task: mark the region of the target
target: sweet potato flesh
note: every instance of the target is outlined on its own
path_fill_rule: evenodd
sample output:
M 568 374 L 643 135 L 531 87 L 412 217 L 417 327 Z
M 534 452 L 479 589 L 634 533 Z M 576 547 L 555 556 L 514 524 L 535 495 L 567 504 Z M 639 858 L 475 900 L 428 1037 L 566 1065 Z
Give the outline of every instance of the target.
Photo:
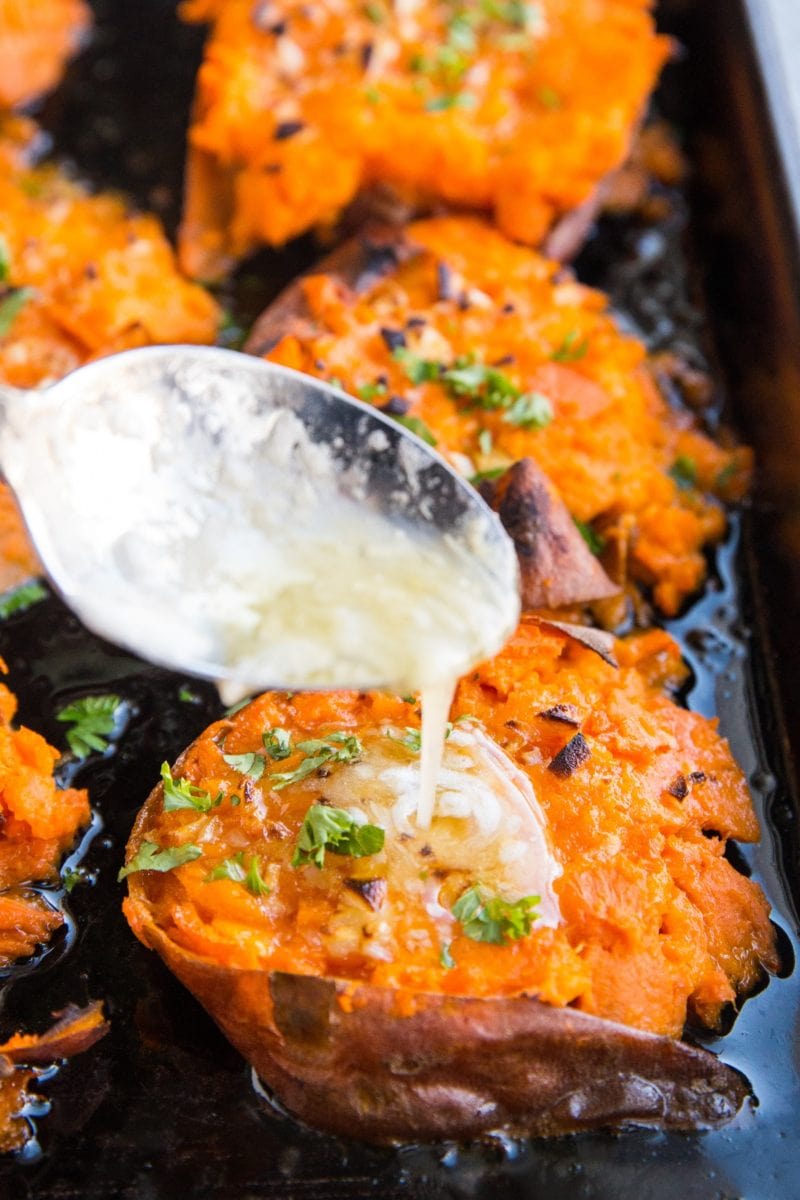
M 647 1031 L 679 1035 L 689 1012 L 714 1026 L 723 1005 L 754 985 L 763 969 L 777 966 L 767 904 L 759 888 L 732 868 L 723 855 L 728 838 L 753 841 L 759 834 L 745 782 L 713 722 L 679 708 L 664 694 L 661 684 L 681 671 L 677 648 L 665 633 L 653 632 L 618 644 L 619 671 L 573 640 L 526 621 L 503 653 L 460 682 L 451 716 L 473 720 L 529 779 L 544 818 L 549 845 L 562 873 L 552 883 L 561 915 L 549 926 L 537 921 L 529 934 L 501 945 L 473 940 L 451 914 L 454 900 L 492 868 L 491 852 L 476 854 L 465 840 L 462 861 L 443 861 L 434 838 L 427 846 L 395 831 L 380 852 L 360 858 L 327 853 L 323 867 L 290 865 L 301 824 L 311 803 L 353 804 L 376 824 L 379 775 L 369 790 L 376 738 L 399 767 L 414 754 L 395 739 L 419 724 L 416 703 L 385 694 L 264 694 L 234 717 L 212 726 L 183 756 L 174 772 L 221 801 L 206 813 L 186 808 L 165 812 L 159 788 L 142 811 L 129 847 L 129 861 L 144 841 L 171 848 L 191 842 L 202 856 L 165 873 L 134 873 L 125 912 L 144 941 L 152 923 L 177 947 L 219 967 L 330 976 L 420 993 L 484 996 L 536 995 L 551 1005 L 567 1005 Z M 262 734 L 275 727 L 290 731 L 294 743 L 339 731 L 359 734 L 363 756 L 274 791 L 269 776 L 297 766 L 300 754 L 267 764 L 261 779 L 248 778 L 222 757 L 263 752 Z M 269 893 L 257 895 L 239 880 L 208 876 L 238 854 L 245 868 L 255 862 Z M 585 746 L 578 756 L 566 748 L 579 732 Z
M 12 723 L 17 701 L 5 685 L 0 684 L 0 966 L 6 966 L 15 959 L 31 954 L 37 945 L 46 941 L 63 922 L 63 916 L 37 895 L 24 889 L 24 884 L 56 881 L 60 857 L 74 841 L 78 830 L 90 820 L 87 792 L 79 789 L 58 789 L 53 776 L 53 768 L 60 754 L 38 734 L 24 727 L 15 728 Z
M 66 62 L 77 49 L 90 21 L 90 12 L 83 0 L 0 0 L 0 108 L 9 108 L 28 102 L 49 91 L 58 83 Z
M 668 51 L 669 41 L 655 34 L 650 0 L 541 0 L 536 5 L 434 2 L 404 6 L 348 0 L 337 5 L 289 0 L 187 0 L 182 11 L 188 19 L 214 22 L 197 84 L 181 249 L 190 274 L 211 275 L 261 243 L 279 245 L 317 224 L 331 222 L 365 185 L 388 184 L 411 202 L 439 200 L 492 212 L 500 230 L 521 241 L 539 245 L 559 216 L 589 201 L 602 179 L 624 161 L 636 125 Z
M 156 343 L 213 343 L 219 323 L 219 308 L 205 290 L 184 280 L 177 269 L 174 254 L 156 218 L 130 212 L 122 198 L 109 194 L 91 194 L 53 166 L 29 166 L 36 138 L 36 126 L 21 118 L 5 118 L 0 125 L 0 244 L 3 266 L 0 279 L 0 305 L 21 294 L 26 297 L 13 318 L 0 329 L 0 382 L 29 389 L 56 380 L 86 362 L 109 353 Z M 5 485 L 0 485 L 0 591 L 37 570 L 37 563 Z
M 468 474 L 499 470 L 529 456 L 550 478 L 574 518 L 592 524 L 606 541 L 608 569 L 619 583 L 628 577 L 651 588 L 657 607 L 672 615 L 705 577 L 704 546 L 721 538 L 726 524 L 721 499 L 737 499 L 746 491 L 751 461 L 747 449 L 724 450 L 701 432 L 691 414 L 668 407 L 652 380 L 642 342 L 619 331 L 601 294 L 557 275 L 557 268 L 535 252 L 515 245 L 478 219 L 450 217 L 417 222 L 391 243 L 401 251 L 394 266 L 373 273 L 362 286 L 348 287 L 337 273 L 312 275 L 302 282 L 296 319 L 283 321 L 278 344 L 265 349 L 269 358 L 305 372 L 340 381 L 347 391 L 424 423 L 443 452 Z M 447 368 L 463 360 L 494 366 L 523 393 L 549 400 L 552 418 L 540 427 L 509 412 L 459 396 L 440 378 L 412 379 L 415 359 Z M 258 326 L 251 347 L 259 349 Z M 390 344 L 401 340 L 401 354 Z

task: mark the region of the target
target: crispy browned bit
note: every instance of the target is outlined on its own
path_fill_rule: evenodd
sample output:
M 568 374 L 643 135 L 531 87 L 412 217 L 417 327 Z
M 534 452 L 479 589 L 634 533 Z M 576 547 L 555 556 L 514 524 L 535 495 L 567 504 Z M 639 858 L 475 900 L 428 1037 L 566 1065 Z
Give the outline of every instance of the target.
M 568 704 L 558 704 L 538 713 L 538 716 L 549 721 L 558 722 L 574 726 L 580 725 L 580 714 L 578 710 L 574 705 Z
M 406 344 L 406 338 L 404 333 L 400 330 L 385 327 L 381 327 L 380 333 L 385 345 L 390 352 L 394 352 L 395 350 L 405 348 Z
M 689 786 L 686 777 L 680 773 L 666 790 L 671 795 L 680 801 L 684 800 L 688 794 L 689 790 Z
M 581 733 L 577 733 L 550 762 L 548 769 L 559 777 L 566 778 L 572 775 L 581 765 L 587 761 L 591 754 L 590 748 L 586 740 Z
M 378 911 L 384 903 L 387 893 L 387 884 L 384 878 L 362 879 L 349 878 L 345 880 L 345 885 L 363 899 L 373 911 Z
M 614 653 L 616 638 L 609 632 L 591 627 L 553 620 L 548 618 L 531 615 L 530 619 L 544 626 L 558 630 L 595 653 L 611 666 L 618 667 L 618 663 Z
M 279 141 L 283 141 L 295 136 L 302 131 L 305 127 L 304 123 L 299 121 L 287 121 L 281 123 L 276 126 L 273 136 L 274 140 Z
M 689 779 L 693 783 L 702 783 L 706 781 L 707 777 L 704 771 L 694 771 L 690 773 Z
M 547 477 L 531 458 L 524 458 L 509 469 L 499 480 L 483 485 L 481 490 L 498 515 L 515 544 L 520 564 L 522 601 L 525 609 L 558 608 L 572 604 L 580 604 L 616 594 L 619 589 L 608 577 L 599 562 L 589 549 L 566 508 Z
M 425 844 L 420 848 L 419 852 L 420 856 L 429 857 L 433 854 L 432 846 Z
M 15 1064 L 41 1064 L 68 1057 L 88 1049 L 108 1032 L 109 1024 L 104 1018 L 102 1002 L 95 1001 L 83 1009 L 71 1004 L 56 1015 L 56 1022 L 43 1034 L 28 1035 L 17 1033 L 0 1046 L 0 1059 Z

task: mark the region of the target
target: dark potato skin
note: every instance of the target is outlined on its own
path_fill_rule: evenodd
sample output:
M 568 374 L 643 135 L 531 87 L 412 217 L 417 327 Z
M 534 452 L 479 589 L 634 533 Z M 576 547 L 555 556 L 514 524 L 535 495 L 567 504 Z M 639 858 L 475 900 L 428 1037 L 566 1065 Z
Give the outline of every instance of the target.
M 146 873 L 130 875 L 126 915 L 137 937 L 160 957 L 203 1006 L 283 1105 L 302 1121 L 334 1134 L 380 1143 L 476 1138 L 500 1130 L 519 1135 L 550 1136 L 633 1124 L 687 1130 L 714 1128 L 732 1120 L 750 1092 L 746 1079 L 707 1051 L 565 1008 L 550 1007 L 529 996 L 491 999 L 419 994 L 334 979 L 228 967 L 184 949 L 155 924 L 147 898 Z M 149 806 L 163 803 L 159 784 L 140 813 L 128 847 L 128 858 L 136 852 L 149 821 Z
M 643 1033 L 569 1009 L 552 1008 L 531 997 L 487 999 L 401 994 L 387 989 L 307 976 L 227 969 L 182 949 L 153 924 L 133 876 L 129 914 L 137 933 L 193 993 L 278 1099 L 299 1119 L 334 1134 L 376 1142 L 474 1138 L 498 1130 L 540 1137 L 633 1124 L 672 1129 L 712 1128 L 731 1120 L 750 1091 L 744 1078 L 709 1053 L 674 1040 Z M 401 999 L 416 1007 L 411 1016 L 397 1012 Z
M 587 545 L 549 479 L 531 458 L 526 458 L 514 464 L 500 479 L 482 484 L 480 490 L 487 502 L 494 508 L 515 544 L 520 565 L 522 602 L 524 610 L 552 609 L 607 599 L 620 593 L 619 587 L 612 582 Z M 384 226 L 344 244 L 317 265 L 315 271 L 335 276 L 357 296 L 400 263 L 414 256 L 416 250 L 400 229 Z M 267 354 L 288 333 L 300 334 L 308 327 L 301 281 L 295 281 L 268 307 L 255 324 L 244 350 L 255 355 Z

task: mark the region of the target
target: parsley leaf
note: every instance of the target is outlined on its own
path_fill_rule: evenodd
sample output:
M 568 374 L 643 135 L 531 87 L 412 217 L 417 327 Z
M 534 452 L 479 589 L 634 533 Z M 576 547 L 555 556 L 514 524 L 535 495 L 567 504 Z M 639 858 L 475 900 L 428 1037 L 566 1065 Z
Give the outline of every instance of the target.
M 450 394 L 457 398 L 466 398 L 483 409 L 492 410 L 508 408 L 520 394 L 519 390 L 504 373 L 497 369 L 477 362 L 465 363 L 457 361 L 455 365 L 444 372 L 443 378 Z
M 408 429 L 429 445 L 433 446 L 437 445 L 437 440 L 426 424 L 420 419 L 414 416 L 397 415 L 393 415 L 394 420 Z
M 367 403 L 373 402 L 376 398 L 384 396 L 387 390 L 386 384 L 381 382 L 370 382 L 357 386 L 356 393 L 358 398 Z
M 379 852 L 384 846 L 385 832 L 381 827 L 369 824 L 358 824 L 349 813 L 344 810 L 323 804 L 314 804 L 308 810 L 299 833 L 291 865 L 296 868 L 313 862 L 319 869 L 324 865 L 326 850 L 336 854 L 357 857 L 370 856 Z
M 274 760 L 281 760 L 289 757 L 292 752 L 290 734 L 288 730 L 278 727 L 272 727 L 261 736 L 264 746 L 269 756 Z
M 483 482 L 496 480 L 506 473 L 508 467 L 504 466 L 500 466 L 487 470 L 478 472 L 470 477 L 469 481 L 473 486 L 477 486 Z
M 576 526 L 591 552 L 598 557 L 603 551 L 606 544 L 606 538 L 594 530 L 590 524 L 574 517 L 572 518 Z
M 33 580 L 6 592 L 0 598 L 0 619 L 4 619 L 16 613 L 22 612 L 48 597 L 48 592 L 45 586 L 38 580 Z
M 589 348 L 589 340 L 585 337 L 581 340 L 579 330 L 572 330 L 566 334 L 561 344 L 550 356 L 552 361 L 565 364 L 579 361 L 585 357 Z
M 150 870 L 162 873 L 166 872 L 199 858 L 202 854 L 201 848 L 193 844 L 189 843 L 173 847 L 162 847 L 155 843 L 145 840 L 141 844 L 137 852 L 128 864 L 122 867 L 117 876 L 118 883 L 130 874 L 145 870 Z
M 450 947 L 450 943 L 446 942 L 441 944 L 439 958 L 441 967 L 448 970 L 455 968 L 456 963 L 451 953 Z
M 55 714 L 58 721 L 72 724 L 73 728 L 67 731 L 66 736 L 70 749 L 76 758 L 82 760 L 86 758 L 94 751 L 102 753 L 108 748 L 106 736 L 114 731 L 116 714 L 121 702 L 120 696 L 110 694 L 90 696 L 74 701 Z
M 406 727 L 403 736 L 388 735 L 391 740 L 403 745 L 408 749 L 414 753 L 421 753 L 421 729 L 413 727 Z
M 65 867 L 61 874 L 61 880 L 65 891 L 70 894 L 79 883 L 87 882 L 88 876 L 84 868 L 80 867 L 75 868 L 69 867 Z
M 0 236 L 0 283 L 6 284 L 8 282 L 10 273 L 10 254 L 8 244 L 5 238 Z
M 685 455 L 679 455 L 668 472 L 681 490 L 690 490 L 697 486 L 697 465 L 693 459 Z
M 351 762 L 361 754 L 362 747 L 358 737 L 342 732 L 335 732 L 322 739 L 313 739 L 298 743 L 294 749 L 307 755 L 294 770 L 274 773 L 269 776 L 269 784 L 275 790 L 279 790 L 305 778 L 322 766 Z
M 198 787 L 185 778 L 174 780 L 168 762 L 163 762 L 161 768 L 161 778 L 163 785 L 164 800 L 163 805 L 164 811 L 175 811 L 185 809 L 193 809 L 199 812 L 207 812 L 221 804 L 224 795 L 221 791 L 213 799 L 208 792 Z
M 255 855 L 251 856 L 248 868 L 244 867 L 244 851 L 224 860 L 205 876 L 205 882 L 227 879 L 240 884 L 246 888 L 252 895 L 257 896 L 269 894 L 270 890 L 261 876 L 258 860 Z
M 436 361 L 423 359 L 404 347 L 397 347 L 393 352 L 393 356 L 401 365 L 405 371 L 410 381 L 414 384 L 438 380 L 442 372 L 440 364 Z
M 0 302 L 0 337 L 5 337 L 10 331 L 12 326 L 23 307 L 34 294 L 33 288 L 22 287 L 8 293 Z
M 550 400 L 542 394 L 537 392 L 531 392 L 519 396 L 504 415 L 505 421 L 525 429 L 541 429 L 547 426 L 553 419 L 553 409 Z
M 462 924 L 464 934 L 473 940 L 501 945 L 529 934 L 537 917 L 536 910 L 541 898 L 535 895 L 524 897 L 515 902 L 506 901 L 500 897 L 487 897 L 477 883 L 465 891 L 452 907 L 453 916 Z
M 256 752 L 239 754 L 222 754 L 223 760 L 235 770 L 255 781 L 259 780 L 265 771 L 266 760 L 264 755 Z

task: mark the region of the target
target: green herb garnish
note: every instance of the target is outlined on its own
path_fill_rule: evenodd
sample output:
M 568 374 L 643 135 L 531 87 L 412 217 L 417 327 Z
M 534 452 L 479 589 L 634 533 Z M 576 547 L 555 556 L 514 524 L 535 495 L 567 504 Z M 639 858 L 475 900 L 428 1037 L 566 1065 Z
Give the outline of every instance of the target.
M 530 392 L 519 396 L 504 415 L 503 419 L 507 422 L 528 430 L 545 428 L 553 419 L 553 408 L 550 400 L 542 394 L 537 392 Z
M 399 362 L 405 371 L 410 381 L 414 384 L 438 380 L 442 373 L 442 366 L 438 362 L 421 358 L 405 347 L 397 347 L 392 353 L 392 357 Z
M 6 336 L 23 307 L 34 294 L 33 288 L 22 287 L 8 293 L 0 302 L 0 337 Z
M 585 357 L 589 348 L 589 341 L 587 337 L 581 338 L 578 330 L 572 330 L 566 334 L 561 344 L 550 356 L 552 361 L 565 364 L 579 361 Z
M 414 753 L 420 753 L 421 749 L 421 729 L 413 727 L 406 727 L 402 736 L 397 736 L 393 734 L 388 734 L 391 740 L 401 744 Z
M 270 894 L 270 889 L 261 876 L 258 860 L 255 855 L 250 857 L 249 866 L 245 869 L 244 862 L 244 851 L 224 860 L 205 877 L 206 882 L 226 879 L 240 884 L 255 897 Z
M 432 446 L 437 446 L 437 440 L 432 432 L 426 424 L 419 418 L 414 416 L 396 415 L 392 415 L 394 420 L 408 429 L 423 441 Z
M 251 702 L 252 697 L 246 697 L 225 709 L 225 716 L 230 717 L 239 712 Z
M 192 809 L 199 812 L 207 812 L 221 804 L 224 795 L 221 791 L 214 798 L 207 791 L 198 787 L 185 778 L 174 780 L 168 762 L 163 762 L 160 773 L 163 786 L 164 801 L 163 806 L 166 812 L 187 809 Z
M 23 584 L 4 593 L 0 598 L 0 619 L 5 619 L 13 615 L 24 611 L 48 597 L 48 592 L 45 586 L 37 579 Z
M 102 753 L 109 747 L 106 737 L 114 731 L 116 714 L 121 702 L 120 696 L 109 695 L 90 696 L 74 701 L 55 714 L 58 721 L 72 724 L 73 728 L 67 731 L 66 736 L 70 749 L 76 758 L 83 760 L 94 751 Z
M 556 111 L 560 110 L 562 106 L 562 102 L 561 98 L 555 90 L 548 86 L 541 86 L 538 92 L 538 97 L 541 103 L 550 111 Z
M 681 490 L 691 490 L 697 485 L 697 465 L 693 459 L 685 455 L 679 455 L 668 472 Z
M 87 874 L 85 870 L 80 867 L 75 868 L 67 867 L 62 870 L 61 879 L 65 891 L 69 894 L 79 883 L 87 882 Z
M 604 550 L 606 543 L 606 539 L 600 534 L 594 530 L 590 524 L 574 517 L 572 518 L 577 528 L 593 555 L 599 556 Z
M 269 756 L 276 761 L 285 759 L 292 753 L 290 732 L 286 729 L 278 727 L 272 727 L 262 735 L 263 744 Z
M 488 897 L 477 883 L 463 893 L 452 907 L 453 916 L 461 923 L 465 935 L 477 941 L 500 945 L 504 945 L 510 940 L 516 940 L 529 934 L 537 917 L 535 910 L 540 902 L 540 897 L 535 895 L 524 897 L 515 902 L 506 901 L 500 897 Z
M 440 949 L 439 961 L 441 966 L 445 969 L 449 970 L 455 968 L 456 963 L 451 953 L 450 947 L 450 943 L 442 943 Z
M 117 878 L 119 882 L 132 873 L 148 870 L 164 873 L 199 858 L 202 854 L 201 848 L 193 844 L 185 844 L 174 847 L 162 847 L 150 841 L 143 841 L 133 859 L 119 871 Z
M 476 487 L 483 482 L 496 480 L 506 473 L 508 467 L 502 466 L 478 472 L 469 478 L 470 483 Z
M 371 403 L 377 398 L 385 395 L 387 390 L 386 385 L 380 382 L 373 382 L 360 385 L 356 390 L 358 398 L 367 403 Z
M 355 760 L 362 753 L 362 747 L 358 737 L 342 732 L 329 734 L 325 739 L 313 739 L 298 743 L 295 748 L 306 756 L 294 770 L 274 773 L 268 777 L 269 784 L 275 790 L 280 790 L 307 777 L 322 766 L 347 763 Z
M 358 824 L 349 813 L 341 809 L 321 804 L 314 804 L 308 809 L 299 834 L 291 866 L 296 867 L 313 863 L 320 869 L 324 864 L 326 851 L 339 855 L 363 857 L 378 853 L 384 847 L 385 833 L 382 828 L 369 824 Z
M 10 273 L 10 254 L 8 244 L 5 238 L 0 235 L 0 283 L 5 284 L 8 282 Z
M 254 752 L 239 754 L 222 754 L 223 760 L 235 770 L 255 781 L 259 780 L 264 773 L 266 762 L 265 755 Z

